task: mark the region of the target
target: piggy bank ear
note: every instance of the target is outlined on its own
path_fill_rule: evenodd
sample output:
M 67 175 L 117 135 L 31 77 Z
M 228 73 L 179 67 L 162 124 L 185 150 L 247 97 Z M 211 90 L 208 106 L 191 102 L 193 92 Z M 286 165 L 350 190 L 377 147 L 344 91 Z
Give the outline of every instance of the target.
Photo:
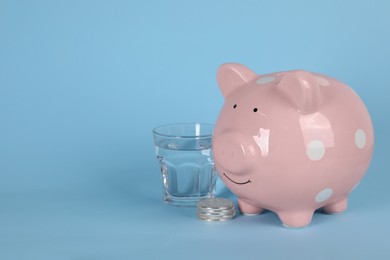
M 217 72 L 217 81 L 221 91 L 224 97 L 228 96 L 231 93 L 236 89 L 246 83 L 256 78 L 257 74 L 248 68 L 240 64 L 234 63 L 227 63 L 220 66 Z
M 302 113 L 307 114 L 315 112 L 322 104 L 322 96 L 320 87 L 314 75 L 309 72 L 303 71 L 291 71 L 286 73 L 278 84 L 277 88 L 280 92 L 292 106 Z

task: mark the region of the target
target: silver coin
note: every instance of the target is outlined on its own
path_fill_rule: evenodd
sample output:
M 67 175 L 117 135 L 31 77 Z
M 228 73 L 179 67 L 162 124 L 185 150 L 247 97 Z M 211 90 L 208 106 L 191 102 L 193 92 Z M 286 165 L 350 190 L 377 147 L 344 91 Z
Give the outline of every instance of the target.
M 197 204 L 197 209 L 196 214 L 198 219 L 205 221 L 217 222 L 230 220 L 236 215 L 236 211 L 233 202 L 227 199 L 219 198 L 209 198 L 200 200 Z
M 222 222 L 229 221 L 233 218 L 225 219 L 208 219 L 198 218 L 199 220 L 209 222 Z
M 235 214 L 235 210 L 233 209 L 228 211 L 223 212 L 219 212 L 207 211 L 197 211 L 198 215 L 199 214 L 214 216 L 223 216 Z
M 218 217 L 206 217 L 202 215 L 198 215 L 197 213 L 197 217 L 199 220 L 206 221 L 214 222 L 225 221 L 231 220 L 234 216 L 235 215 L 230 216 Z
M 235 207 L 234 206 L 233 202 L 227 199 L 221 198 L 207 198 L 201 200 L 197 203 L 197 207 L 200 208 L 217 209 L 215 210 L 229 209 L 233 207 Z
M 202 219 L 209 220 L 217 220 L 230 219 L 234 217 L 234 215 L 222 216 L 217 217 L 213 216 L 214 217 L 210 216 L 206 216 L 197 214 L 197 217 Z
M 234 214 L 223 216 L 214 216 L 199 214 L 197 214 L 198 217 L 204 219 L 217 219 L 215 220 L 222 219 L 227 219 L 232 218 L 236 215 Z
M 199 211 L 210 212 L 220 212 L 224 213 L 223 212 L 231 211 L 235 208 L 233 207 L 224 209 L 220 209 L 206 208 L 199 208 L 198 206 L 197 210 Z
M 197 207 L 197 210 L 209 211 L 222 212 L 231 210 L 235 208 L 234 206 L 230 207 L 219 208 L 203 207 Z

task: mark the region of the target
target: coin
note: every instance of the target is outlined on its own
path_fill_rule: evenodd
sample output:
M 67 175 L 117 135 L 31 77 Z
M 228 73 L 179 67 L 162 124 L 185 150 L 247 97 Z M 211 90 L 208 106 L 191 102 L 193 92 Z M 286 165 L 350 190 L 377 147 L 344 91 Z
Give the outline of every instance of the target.
M 217 215 L 229 215 L 235 213 L 235 209 L 233 207 L 232 209 L 220 211 L 216 211 L 200 209 L 197 210 L 198 213 L 206 214 Z
M 200 215 L 208 216 L 213 217 L 220 217 L 229 216 L 235 214 L 235 211 L 231 210 L 233 211 L 231 211 L 227 213 L 222 213 L 206 212 L 201 212 L 197 211 L 196 213 Z
M 220 210 L 225 209 L 229 209 L 233 207 L 235 207 L 234 206 L 233 202 L 227 199 L 221 198 L 206 198 L 208 199 L 204 199 L 200 200 L 197 204 L 197 207 L 202 208 L 207 208 Z
M 211 218 L 207 218 L 199 216 L 197 216 L 199 220 L 211 222 L 222 222 L 231 220 L 234 217 L 224 218 L 214 218 L 216 219 Z
M 196 214 L 198 219 L 205 221 L 217 222 L 220 221 L 226 221 L 231 219 L 235 216 L 236 212 L 233 202 L 227 199 L 219 198 L 208 198 L 200 200 L 197 204 L 197 209 Z

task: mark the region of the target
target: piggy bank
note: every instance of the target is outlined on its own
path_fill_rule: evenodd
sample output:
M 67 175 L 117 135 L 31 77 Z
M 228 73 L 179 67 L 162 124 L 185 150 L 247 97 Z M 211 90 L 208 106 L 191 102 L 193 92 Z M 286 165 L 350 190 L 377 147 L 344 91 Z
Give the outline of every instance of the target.
M 332 215 L 346 211 L 349 193 L 357 186 L 364 175 L 371 161 L 374 143 L 374 134 L 371 119 L 365 106 L 357 94 L 349 87 L 336 79 L 321 74 L 298 70 L 259 75 L 241 64 L 229 63 L 221 66 L 217 73 L 217 81 L 225 101 L 215 125 L 213 140 L 213 154 L 216 168 L 225 185 L 238 197 L 238 205 L 241 212 L 246 215 L 259 214 L 265 209 L 275 212 L 286 227 L 304 227 L 310 223 L 315 210 L 320 209 Z

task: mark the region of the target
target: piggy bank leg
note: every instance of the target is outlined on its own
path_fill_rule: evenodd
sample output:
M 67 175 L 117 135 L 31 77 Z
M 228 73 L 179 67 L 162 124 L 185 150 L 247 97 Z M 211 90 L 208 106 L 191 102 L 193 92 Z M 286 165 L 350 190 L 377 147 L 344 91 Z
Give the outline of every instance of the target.
M 323 207 L 323 211 L 326 213 L 331 214 L 339 214 L 343 213 L 346 209 L 348 204 L 348 197 L 346 197 L 338 201 L 327 205 Z
M 238 199 L 238 206 L 240 210 L 243 215 L 248 215 L 248 216 L 261 214 L 263 212 L 263 208 L 255 206 L 254 206 L 241 199 Z
M 300 211 L 296 212 L 277 212 L 277 214 L 285 227 L 290 228 L 301 228 L 307 226 L 311 221 L 314 212 L 312 211 Z

